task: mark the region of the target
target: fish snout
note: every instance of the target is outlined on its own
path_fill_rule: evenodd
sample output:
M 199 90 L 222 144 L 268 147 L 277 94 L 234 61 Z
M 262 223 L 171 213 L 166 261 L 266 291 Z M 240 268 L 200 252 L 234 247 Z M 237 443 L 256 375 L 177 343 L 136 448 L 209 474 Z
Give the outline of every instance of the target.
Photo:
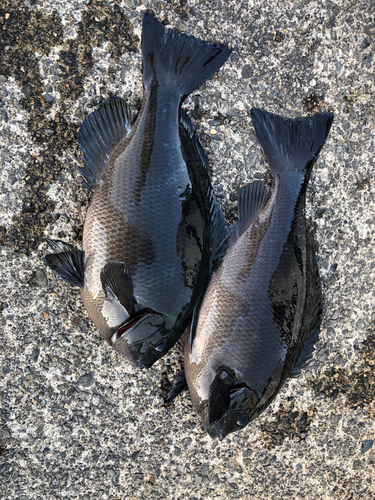
M 124 356 L 137 368 L 150 368 L 166 351 L 168 347 L 166 339 L 166 325 L 167 321 L 164 315 L 148 310 L 138 311 L 134 318 L 129 318 L 124 324 L 119 327 L 113 335 L 110 340 L 111 345 L 116 351 Z
M 205 428 L 210 437 L 222 439 L 230 433 L 243 429 L 255 416 L 255 410 L 259 401 L 259 397 L 257 392 L 252 390 L 247 387 L 233 389 L 230 394 L 230 406 L 224 415 L 216 422 L 212 424 L 209 423 L 208 407 L 200 414 Z

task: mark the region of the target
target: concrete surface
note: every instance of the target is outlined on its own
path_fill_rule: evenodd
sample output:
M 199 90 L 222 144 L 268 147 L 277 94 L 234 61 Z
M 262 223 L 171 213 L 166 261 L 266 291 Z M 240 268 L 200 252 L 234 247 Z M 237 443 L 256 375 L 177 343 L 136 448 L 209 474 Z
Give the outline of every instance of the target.
M 0 242 L 2 246 L 0 264 L 2 325 L 0 347 L 0 499 L 135 499 L 139 498 L 182 499 L 371 499 L 375 497 L 374 470 L 375 390 L 374 229 L 374 139 L 375 101 L 374 97 L 375 1 L 206 1 L 190 0 L 168 1 L 30 0 L 22 2 L 3 0 L 0 6 Z M 202 430 L 187 393 L 167 407 L 162 397 L 182 363 L 182 351 L 179 345 L 149 371 L 137 371 L 104 344 L 90 322 L 80 300 L 79 292 L 55 279 L 42 263 L 47 235 L 79 244 L 89 199 L 75 167 L 82 163 L 76 140 L 79 126 L 85 116 L 113 94 L 128 98 L 135 113 L 139 110 L 142 94 L 140 49 L 141 21 L 147 7 L 170 26 L 205 39 L 228 42 L 234 51 L 219 73 L 185 100 L 209 158 L 214 187 L 229 223 L 236 217 L 236 191 L 254 178 L 269 179 L 268 171 L 255 136 L 249 112 L 254 105 L 292 118 L 330 109 L 336 118 L 309 185 L 307 213 L 315 235 L 325 301 L 325 314 L 320 338 L 310 364 L 288 382 L 269 409 L 243 431 L 219 441 L 210 439 Z

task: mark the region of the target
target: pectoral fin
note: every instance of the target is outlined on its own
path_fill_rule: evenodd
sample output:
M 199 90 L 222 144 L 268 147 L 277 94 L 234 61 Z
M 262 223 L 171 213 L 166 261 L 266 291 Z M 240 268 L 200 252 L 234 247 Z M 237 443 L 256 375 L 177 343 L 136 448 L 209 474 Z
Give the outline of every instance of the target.
M 182 370 L 177 374 L 175 379 L 165 399 L 165 402 L 168 403 L 175 399 L 175 398 L 187 388 L 187 383 L 184 370 Z
M 208 402 L 208 421 L 209 425 L 212 425 L 219 420 L 227 411 L 230 405 L 230 392 L 233 388 L 237 379 L 230 370 L 223 368 L 218 369 L 215 377 L 210 387 L 210 390 Z
M 128 316 L 132 313 L 133 305 L 133 282 L 125 262 L 113 261 L 109 261 L 104 267 L 101 272 L 100 277 L 103 289 L 107 296 L 107 301 L 113 304 L 117 301 L 126 309 Z
M 84 283 L 84 252 L 76 249 L 46 255 L 44 259 L 47 266 L 60 276 L 61 279 L 75 286 L 83 287 Z

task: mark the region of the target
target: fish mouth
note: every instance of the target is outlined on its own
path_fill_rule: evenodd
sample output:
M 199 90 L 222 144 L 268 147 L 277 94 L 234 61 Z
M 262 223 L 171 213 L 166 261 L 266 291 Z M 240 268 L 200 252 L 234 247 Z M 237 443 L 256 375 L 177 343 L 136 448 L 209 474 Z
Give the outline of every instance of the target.
M 149 316 L 150 311 L 142 311 L 142 313 L 138 314 L 133 317 L 129 319 L 117 328 L 117 329 L 110 339 L 110 342 L 112 345 L 125 335 L 129 335 L 129 334 Z
M 229 391 L 230 400 L 230 404 L 228 409 L 222 417 L 216 422 L 211 425 L 208 421 L 208 405 L 205 401 L 199 413 L 202 419 L 205 428 L 210 437 L 222 439 L 226 437 L 229 433 L 240 430 L 246 426 L 250 421 L 254 419 L 256 415 L 255 411 L 258 403 L 259 403 L 259 396 L 257 392 L 248 388 L 247 384 L 243 384 L 234 388 Z
M 236 388 L 230 390 L 229 392 L 230 400 L 232 401 L 238 394 L 240 387 L 236 387 Z M 208 400 L 205 400 L 201 405 L 198 410 L 197 412 L 199 416 L 202 412 L 204 412 L 208 407 Z
M 150 367 L 162 354 L 168 347 L 165 326 L 167 322 L 167 317 L 149 308 L 144 308 L 138 311 L 119 326 L 109 340 L 109 344 L 120 354 L 126 357 L 135 367 L 144 368 Z

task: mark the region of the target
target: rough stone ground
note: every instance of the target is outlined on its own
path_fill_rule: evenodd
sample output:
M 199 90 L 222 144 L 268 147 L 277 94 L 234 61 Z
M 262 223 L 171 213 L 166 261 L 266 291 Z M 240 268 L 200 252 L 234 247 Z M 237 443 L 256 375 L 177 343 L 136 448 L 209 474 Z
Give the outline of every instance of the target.
M 0 301 L 3 323 L 0 352 L 0 499 L 100 498 L 105 499 L 222 499 L 374 499 L 375 364 L 374 251 L 374 142 L 375 100 L 374 91 L 375 1 L 306 1 L 176 0 L 158 1 L 47 0 L 1 1 L 0 6 L 0 192 L 1 284 Z M 55 279 L 43 264 L 46 235 L 79 243 L 89 198 L 74 167 L 82 162 L 76 142 L 78 128 L 85 116 L 113 94 L 128 98 L 136 114 L 142 95 L 139 39 L 142 15 L 150 7 L 167 25 L 202 38 L 229 43 L 234 52 L 219 73 L 185 100 L 209 157 L 214 187 L 229 223 L 236 217 L 236 191 L 253 178 L 270 179 L 248 112 L 256 105 L 292 118 L 330 109 L 336 118 L 310 182 L 307 212 L 315 235 L 325 299 L 325 316 L 319 341 L 310 364 L 288 382 L 268 410 L 242 432 L 228 436 L 223 441 L 211 440 L 202 430 L 187 393 L 170 406 L 164 406 L 162 396 L 183 360 L 180 345 L 149 371 L 137 371 L 104 344 L 85 313 L 78 292 Z

